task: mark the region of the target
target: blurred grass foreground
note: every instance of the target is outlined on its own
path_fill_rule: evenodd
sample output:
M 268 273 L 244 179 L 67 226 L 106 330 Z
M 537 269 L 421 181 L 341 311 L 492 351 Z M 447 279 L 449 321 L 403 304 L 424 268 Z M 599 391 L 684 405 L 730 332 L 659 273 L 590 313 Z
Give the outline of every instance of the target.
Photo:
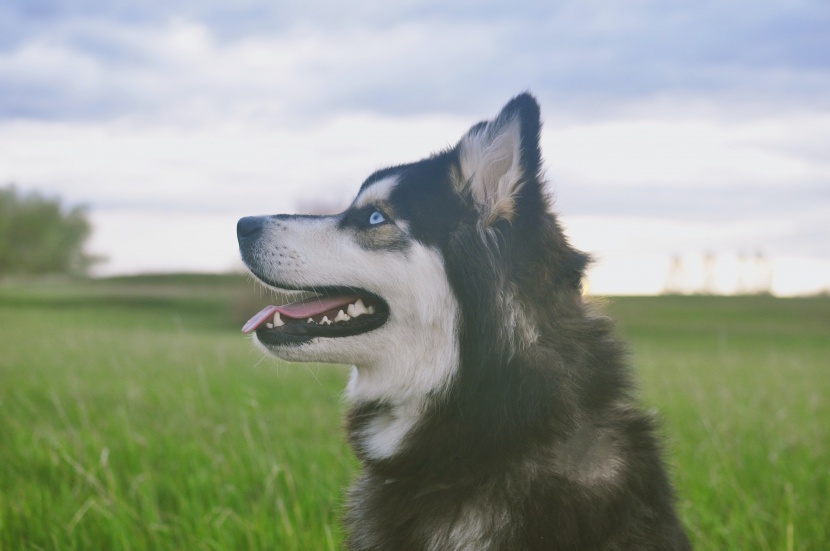
M 336 523 L 344 489 L 356 468 L 340 430 L 341 394 L 347 374 L 343 367 L 287 364 L 264 358 L 238 330 L 242 323 L 269 299 L 241 276 L 156 276 L 89 281 L 5 284 L 0 294 L 0 549 L 91 550 L 230 549 L 339 550 L 342 535 Z M 745 549 L 764 550 L 822 549 L 830 539 L 830 441 L 830 298 L 787 299 L 758 297 L 667 297 L 610 299 L 606 309 L 618 319 L 620 333 L 631 342 L 632 356 L 645 403 L 659 412 L 679 493 L 681 513 L 697 550 Z

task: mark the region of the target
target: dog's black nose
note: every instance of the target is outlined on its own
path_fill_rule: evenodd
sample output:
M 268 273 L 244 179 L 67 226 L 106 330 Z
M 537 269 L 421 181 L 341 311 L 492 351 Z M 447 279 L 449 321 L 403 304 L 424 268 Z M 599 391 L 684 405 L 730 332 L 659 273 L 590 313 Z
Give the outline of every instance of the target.
M 239 220 L 237 224 L 237 235 L 239 240 L 252 238 L 261 232 L 263 225 L 264 217 L 251 216 L 249 217 L 244 217 Z

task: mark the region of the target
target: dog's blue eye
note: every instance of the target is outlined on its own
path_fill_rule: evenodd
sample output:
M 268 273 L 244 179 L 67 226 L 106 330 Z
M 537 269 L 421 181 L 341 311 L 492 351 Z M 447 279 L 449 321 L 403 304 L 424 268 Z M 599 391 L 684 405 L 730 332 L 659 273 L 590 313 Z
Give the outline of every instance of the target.
M 386 219 L 382 213 L 378 211 L 374 211 L 369 218 L 369 225 L 376 225 L 384 222 Z

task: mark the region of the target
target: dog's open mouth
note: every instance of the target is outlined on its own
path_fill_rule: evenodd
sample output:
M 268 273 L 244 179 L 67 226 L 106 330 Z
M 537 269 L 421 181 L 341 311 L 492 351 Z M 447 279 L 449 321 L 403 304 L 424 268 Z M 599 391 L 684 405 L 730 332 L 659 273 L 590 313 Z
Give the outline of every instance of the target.
M 347 337 L 369 332 L 382 326 L 388 318 L 389 310 L 385 302 L 375 295 L 364 291 L 349 289 L 317 289 L 315 295 L 296 302 L 279 306 L 267 306 L 248 321 L 241 330 L 245 333 L 256 333 L 258 339 L 264 344 L 282 345 L 303 342 L 316 337 Z

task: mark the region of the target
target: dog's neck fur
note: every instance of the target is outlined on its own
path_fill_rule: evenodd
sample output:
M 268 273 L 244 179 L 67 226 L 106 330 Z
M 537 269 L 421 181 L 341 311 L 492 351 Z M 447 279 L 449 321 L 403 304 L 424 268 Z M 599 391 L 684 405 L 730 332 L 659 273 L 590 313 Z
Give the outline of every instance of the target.
M 347 423 L 350 441 L 357 456 L 365 461 L 380 461 L 390 459 L 400 452 L 405 437 L 417 423 L 425 408 L 425 399 L 412 398 L 402 403 L 392 404 L 381 402 L 357 402 L 353 404 Z
M 404 439 L 425 412 L 431 399 L 446 392 L 459 365 L 458 345 L 454 328 L 455 308 L 451 308 L 450 316 L 434 325 L 428 334 L 428 347 L 422 342 L 414 343 L 410 348 L 405 342 L 398 345 L 394 353 L 384 361 L 373 365 L 353 366 L 345 396 L 353 408 L 346 424 L 350 440 L 359 458 L 367 460 L 382 460 L 390 458 L 400 452 Z

